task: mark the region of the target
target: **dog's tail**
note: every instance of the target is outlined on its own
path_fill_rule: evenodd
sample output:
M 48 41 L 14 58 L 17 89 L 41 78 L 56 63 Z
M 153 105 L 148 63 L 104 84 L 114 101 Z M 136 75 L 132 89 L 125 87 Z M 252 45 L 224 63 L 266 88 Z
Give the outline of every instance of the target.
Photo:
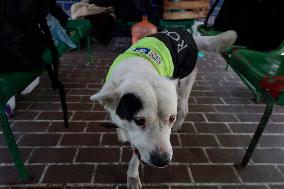
M 233 45 L 237 38 L 237 34 L 236 32 L 232 30 L 229 30 L 227 31 L 215 36 L 198 36 L 194 37 L 197 47 L 199 51 L 220 52 L 223 52 L 228 48 Z

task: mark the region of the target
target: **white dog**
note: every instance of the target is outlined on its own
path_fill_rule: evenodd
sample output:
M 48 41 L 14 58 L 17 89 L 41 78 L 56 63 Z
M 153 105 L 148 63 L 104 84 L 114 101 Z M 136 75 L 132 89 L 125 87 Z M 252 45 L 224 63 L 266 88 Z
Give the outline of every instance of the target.
M 129 164 L 127 175 L 127 187 L 130 189 L 138 189 L 142 187 L 139 176 L 138 168 L 140 161 L 146 164 L 157 167 L 164 167 L 168 165 L 172 158 L 173 153 L 170 141 L 171 129 L 179 130 L 188 112 L 188 100 L 197 72 L 195 65 L 198 51 L 222 52 L 233 44 L 237 37 L 235 31 L 228 31 L 213 37 L 193 37 L 188 33 L 182 30 L 174 29 L 176 30 L 166 30 L 142 39 L 137 42 L 124 53 L 117 57 L 109 70 L 105 84 L 99 92 L 91 96 L 91 101 L 98 101 L 110 114 L 113 123 L 117 125 L 118 139 L 122 142 L 130 141 L 134 152 Z

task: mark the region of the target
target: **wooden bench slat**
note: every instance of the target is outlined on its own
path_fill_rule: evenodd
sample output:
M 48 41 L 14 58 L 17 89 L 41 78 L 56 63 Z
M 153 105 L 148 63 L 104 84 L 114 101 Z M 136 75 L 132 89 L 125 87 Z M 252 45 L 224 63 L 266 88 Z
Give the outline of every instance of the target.
M 186 1 L 174 2 L 164 1 L 164 7 L 163 5 L 164 10 L 173 9 L 198 9 L 207 8 L 207 9 L 209 8 L 209 4 L 207 0 L 207 2 L 201 1 Z
M 196 12 L 194 11 L 188 11 L 184 12 L 180 12 L 166 13 L 163 14 L 163 18 L 169 20 L 187 19 L 206 18 L 204 17 L 206 17 L 207 11 Z

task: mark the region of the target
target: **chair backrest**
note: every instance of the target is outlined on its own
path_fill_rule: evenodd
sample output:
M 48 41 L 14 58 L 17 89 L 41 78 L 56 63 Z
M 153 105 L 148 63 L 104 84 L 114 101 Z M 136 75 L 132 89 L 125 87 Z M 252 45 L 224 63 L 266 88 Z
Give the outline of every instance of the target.
M 279 47 L 276 49 L 271 52 L 281 55 L 283 55 L 284 57 L 284 40 L 283 40 Z
M 171 0 L 173 1 L 168 0 L 164 0 L 163 9 L 164 10 L 163 15 L 163 19 L 170 20 L 190 19 L 203 18 L 205 18 L 208 12 L 209 4 L 209 0 L 182 0 L 184 1 L 176 0 Z

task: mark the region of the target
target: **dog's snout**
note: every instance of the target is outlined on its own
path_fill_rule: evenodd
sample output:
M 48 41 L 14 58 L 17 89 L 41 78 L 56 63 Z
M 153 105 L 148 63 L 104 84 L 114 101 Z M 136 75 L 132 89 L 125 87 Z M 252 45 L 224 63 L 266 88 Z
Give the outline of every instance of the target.
M 159 167 L 163 167 L 167 166 L 170 162 L 170 155 L 168 153 L 162 152 L 163 153 L 159 152 L 155 152 L 151 154 L 151 163 L 155 166 Z

